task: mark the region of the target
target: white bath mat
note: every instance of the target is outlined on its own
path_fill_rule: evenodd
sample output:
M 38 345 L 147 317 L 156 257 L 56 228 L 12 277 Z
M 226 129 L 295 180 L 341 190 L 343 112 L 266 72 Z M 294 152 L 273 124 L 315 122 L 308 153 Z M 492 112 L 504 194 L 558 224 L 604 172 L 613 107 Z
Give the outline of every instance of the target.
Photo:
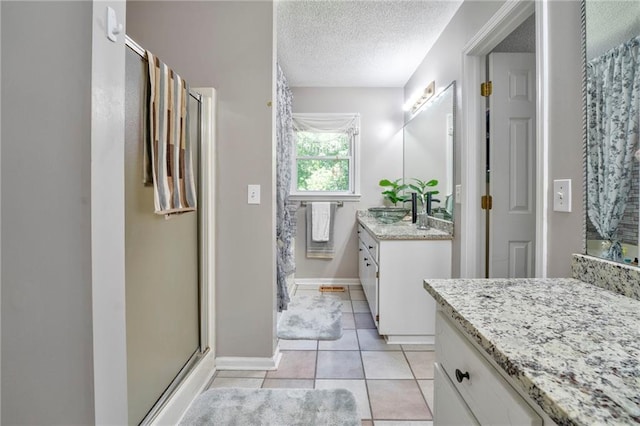
M 287 310 L 283 311 L 278 326 L 277 336 L 282 339 L 293 340 L 337 340 L 343 335 L 342 324 L 342 306 L 341 299 L 335 296 L 329 295 L 315 295 L 313 296 L 297 296 L 290 302 Z
M 361 424 L 354 395 L 346 389 L 255 389 L 233 388 L 216 388 L 207 391 L 198 396 L 183 418 L 180 424 L 184 426 L 201 425 L 222 425 L 226 426 L 265 425 L 273 426 L 292 425 L 316 426 L 335 425 L 357 426 Z

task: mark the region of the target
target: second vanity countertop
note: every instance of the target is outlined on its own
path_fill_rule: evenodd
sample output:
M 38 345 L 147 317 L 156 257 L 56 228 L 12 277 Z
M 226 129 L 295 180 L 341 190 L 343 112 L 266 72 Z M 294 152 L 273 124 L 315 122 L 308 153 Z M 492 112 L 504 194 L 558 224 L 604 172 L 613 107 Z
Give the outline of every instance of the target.
M 416 226 L 409 221 L 401 221 L 391 224 L 383 224 L 366 212 L 360 211 L 357 214 L 357 221 L 364 226 L 378 241 L 385 240 L 450 240 L 454 238 L 450 232 L 446 232 L 433 226 L 427 230 L 419 230 Z
M 446 280 L 426 279 L 424 287 L 437 301 L 446 315 L 459 325 L 513 380 L 529 396 L 558 424 L 640 424 L 640 301 L 625 297 L 575 279 L 462 279 Z

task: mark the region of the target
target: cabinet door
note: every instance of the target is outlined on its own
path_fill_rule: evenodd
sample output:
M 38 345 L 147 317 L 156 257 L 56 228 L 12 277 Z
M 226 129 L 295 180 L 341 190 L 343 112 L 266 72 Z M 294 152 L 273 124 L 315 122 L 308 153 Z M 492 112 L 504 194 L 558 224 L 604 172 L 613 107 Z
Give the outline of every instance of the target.
M 434 406 L 433 410 L 434 422 L 434 426 L 442 425 L 451 426 L 458 426 L 479 425 L 479 423 L 473 415 L 468 407 L 449 379 L 438 363 L 434 365 L 435 380 L 434 383 Z

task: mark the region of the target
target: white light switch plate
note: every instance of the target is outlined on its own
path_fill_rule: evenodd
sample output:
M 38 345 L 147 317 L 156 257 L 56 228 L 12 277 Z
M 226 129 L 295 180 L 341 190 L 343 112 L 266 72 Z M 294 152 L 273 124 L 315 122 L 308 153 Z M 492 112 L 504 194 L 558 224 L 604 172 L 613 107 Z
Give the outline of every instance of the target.
M 260 185 L 251 184 L 249 185 L 248 186 L 248 204 L 260 204 L 260 189 L 261 189 Z
M 455 198 L 456 204 L 461 204 L 462 202 L 462 185 L 458 184 L 459 185 L 455 185 Z
M 563 212 L 571 212 L 571 179 L 560 179 L 558 180 L 554 180 L 554 203 L 553 207 L 554 211 Z

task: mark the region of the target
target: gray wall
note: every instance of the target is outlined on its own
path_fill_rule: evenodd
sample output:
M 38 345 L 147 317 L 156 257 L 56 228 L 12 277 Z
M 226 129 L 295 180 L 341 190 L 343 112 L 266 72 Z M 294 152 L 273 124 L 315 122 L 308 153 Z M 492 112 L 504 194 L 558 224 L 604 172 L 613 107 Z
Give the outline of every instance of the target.
M 581 11 L 579 1 L 562 2 L 548 2 L 549 10 L 548 29 L 550 41 L 549 61 L 548 65 L 549 137 L 548 147 L 549 187 L 547 202 L 549 207 L 548 216 L 548 252 L 547 257 L 549 277 L 565 277 L 571 274 L 570 268 L 571 254 L 582 252 L 583 227 L 585 215 L 583 202 L 584 192 L 583 139 L 582 124 L 583 120 L 582 85 Z M 572 213 L 553 212 L 553 179 L 572 179 Z
M 429 82 L 435 81 L 437 94 L 455 79 L 457 83 L 456 92 L 456 137 L 454 148 L 455 165 L 454 170 L 454 184 L 461 184 L 461 167 L 462 121 L 465 117 L 462 113 L 462 94 L 465 89 L 462 79 L 462 50 L 467 43 L 501 6 L 503 2 L 491 2 L 465 1 L 460 7 L 437 41 L 406 84 L 404 90 L 405 100 L 418 90 L 424 89 Z M 460 277 L 460 256 L 461 244 L 460 235 L 461 205 L 457 203 L 454 207 L 455 224 L 453 246 L 452 277 Z
M 305 208 L 300 208 L 297 213 L 298 228 L 295 242 L 296 262 L 296 278 L 358 278 L 356 219 L 356 210 L 382 205 L 383 200 L 378 182 L 384 178 L 393 179 L 402 178 L 403 168 L 402 132 L 403 118 L 402 106 L 403 100 L 403 88 L 293 88 L 293 113 L 361 113 L 360 156 L 361 171 L 360 175 L 362 196 L 359 202 L 345 202 L 343 207 L 336 210 L 334 235 L 336 254 L 333 260 L 315 259 L 307 259 L 305 255 Z
M 549 71 L 547 78 L 549 97 L 549 185 L 552 189 L 552 179 L 568 178 L 573 179 L 572 213 L 552 212 L 552 192 L 548 191 L 548 255 L 548 276 L 570 276 L 570 254 L 576 252 L 581 252 L 584 214 L 582 201 L 583 193 L 582 136 L 580 2 L 549 2 L 550 13 L 548 28 L 551 48 L 549 54 Z M 462 50 L 465 45 L 501 6 L 503 2 L 479 2 L 466 0 L 462 5 L 450 23 L 405 87 L 405 98 L 409 97 L 418 89 L 435 80 L 437 89 L 454 80 L 458 80 L 458 119 L 456 123 L 457 146 L 460 146 L 462 111 L 462 80 Z M 460 275 L 460 233 L 456 232 L 453 253 L 453 277 Z M 455 155 L 455 182 L 461 183 L 461 154 L 459 148 Z M 460 222 L 460 205 L 456 205 L 455 222 Z
M 127 34 L 169 64 L 194 87 L 216 87 L 218 100 L 216 165 L 217 169 L 216 184 L 216 323 L 217 356 L 272 357 L 275 347 L 275 191 L 275 158 L 272 109 L 266 105 L 273 97 L 272 91 L 275 86 L 273 30 L 273 5 L 271 1 L 242 2 L 226 1 L 203 2 L 171 1 L 163 2 L 127 1 Z M 247 184 L 260 184 L 262 204 L 247 205 Z
M 2 424 L 92 424 L 94 420 L 94 385 L 93 381 L 91 261 L 91 120 L 92 6 L 91 2 L 2 2 L 2 123 L 2 269 Z

